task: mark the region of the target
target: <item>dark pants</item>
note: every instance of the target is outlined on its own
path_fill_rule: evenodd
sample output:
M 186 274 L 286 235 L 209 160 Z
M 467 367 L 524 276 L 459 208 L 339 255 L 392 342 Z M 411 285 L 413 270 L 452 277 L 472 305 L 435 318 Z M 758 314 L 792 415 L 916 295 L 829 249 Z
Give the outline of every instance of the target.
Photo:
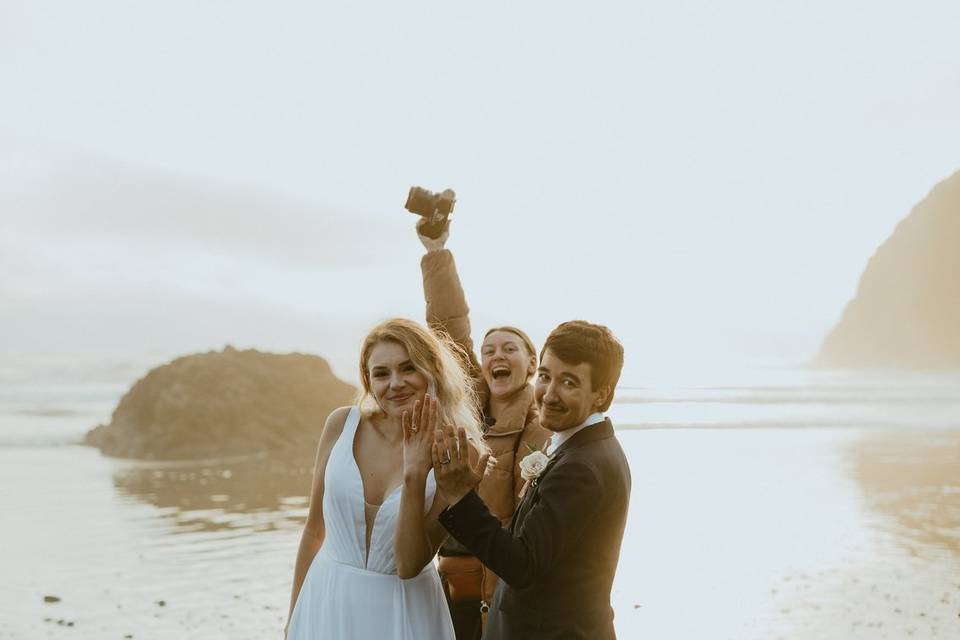
M 449 597 L 449 590 L 445 579 L 441 573 L 441 579 L 454 627 L 456 640 L 480 640 L 482 635 L 482 625 L 480 609 L 480 601 L 452 601 Z

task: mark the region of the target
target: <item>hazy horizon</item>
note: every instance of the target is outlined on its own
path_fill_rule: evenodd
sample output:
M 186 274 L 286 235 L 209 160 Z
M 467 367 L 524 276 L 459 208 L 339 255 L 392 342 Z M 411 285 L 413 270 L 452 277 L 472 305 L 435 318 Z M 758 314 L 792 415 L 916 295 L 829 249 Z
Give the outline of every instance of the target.
M 712 3 L 487 4 L 483 9 L 432 3 L 392 7 L 363 2 L 323 7 L 297 2 L 268 7 L 259 3 L 131 5 L 113 0 L 91 7 L 5 2 L 0 55 L 0 202 L 5 232 L 0 239 L 0 352 L 180 353 L 234 346 L 319 352 L 346 376 L 364 331 L 384 316 L 423 316 L 414 217 L 401 209 L 409 185 L 458 190 L 452 241 L 472 311 L 475 332 L 501 322 L 523 326 L 539 342 L 557 322 L 578 316 L 610 325 L 627 346 L 628 368 L 705 366 L 718 362 L 801 362 L 810 358 L 844 309 L 871 254 L 933 186 L 960 168 L 960 8 L 954 3 Z

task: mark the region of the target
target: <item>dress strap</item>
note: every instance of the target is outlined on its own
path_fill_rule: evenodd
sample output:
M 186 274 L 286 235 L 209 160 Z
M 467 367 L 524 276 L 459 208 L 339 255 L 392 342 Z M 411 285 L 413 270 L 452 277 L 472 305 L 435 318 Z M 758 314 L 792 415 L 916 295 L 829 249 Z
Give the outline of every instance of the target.
M 341 437 L 345 434 L 348 438 L 352 448 L 353 439 L 360 421 L 360 411 L 358 406 L 352 406 L 345 421 L 344 427 L 341 433 Z
M 343 460 L 343 464 L 352 462 L 353 456 L 352 450 L 356 431 L 358 427 L 360 419 L 360 412 L 358 406 L 352 406 L 349 411 L 345 419 L 344 424 L 331 453 L 331 459 Z

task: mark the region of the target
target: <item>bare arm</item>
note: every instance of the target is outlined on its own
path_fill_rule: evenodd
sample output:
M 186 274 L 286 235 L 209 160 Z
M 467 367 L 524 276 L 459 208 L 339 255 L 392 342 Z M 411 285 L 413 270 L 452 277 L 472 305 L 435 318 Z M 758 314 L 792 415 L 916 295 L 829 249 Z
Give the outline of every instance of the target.
M 426 480 L 432 464 L 431 451 L 438 414 L 437 402 L 428 395 L 424 398 L 424 405 L 417 404 L 412 415 L 405 413 L 403 417 L 404 443 L 404 474 L 395 541 L 395 556 L 399 578 L 404 579 L 415 577 L 434 558 L 447 533 L 439 523 L 438 516 L 446 505 L 437 493 L 429 511 L 424 517 Z
M 341 407 L 332 412 L 325 423 L 319 442 L 316 457 L 308 517 L 302 535 L 296 561 L 291 598 L 288 615 L 288 624 L 308 570 L 316 554 L 321 547 L 325 536 L 322 508 L 324 489 L 324 475 L 328 459 L 333 446 L 342 431 L 346 417 L 350 409 L 346 407 Z

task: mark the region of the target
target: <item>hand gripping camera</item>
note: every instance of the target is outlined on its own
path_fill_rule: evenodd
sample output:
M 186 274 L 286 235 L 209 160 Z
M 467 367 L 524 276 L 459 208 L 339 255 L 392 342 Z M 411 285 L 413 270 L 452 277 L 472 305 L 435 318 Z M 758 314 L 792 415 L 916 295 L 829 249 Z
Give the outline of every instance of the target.
M 455 192 L 451 189 L 447 189 L 438 194 L 417 186 L 410 188 L 405 206 L 407 210 L 423 217 L 427 221 L 419 227 L 419 232 L 428 238 L 438 238 L 447 228 L 449 221 L 448 219 L 454 208 L 456 200 Z

